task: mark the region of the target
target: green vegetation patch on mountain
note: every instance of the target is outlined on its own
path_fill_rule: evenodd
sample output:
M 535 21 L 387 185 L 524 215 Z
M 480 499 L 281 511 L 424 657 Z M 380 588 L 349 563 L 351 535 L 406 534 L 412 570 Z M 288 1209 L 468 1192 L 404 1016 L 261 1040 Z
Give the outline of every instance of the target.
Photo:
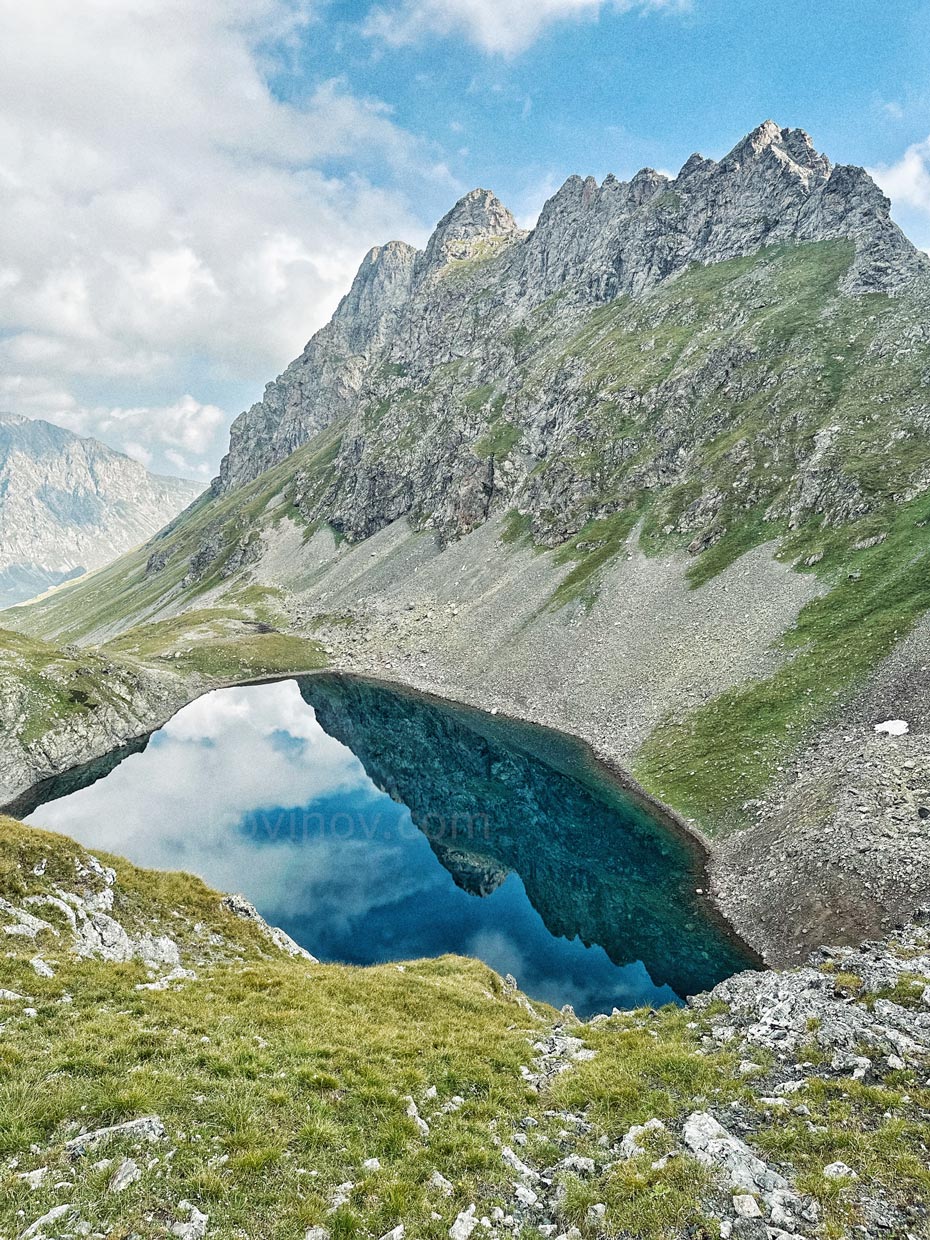
M 259 677 L 316 670 L 326 665 L 326 657 L 321 644 L 311 639 L 280 631 L 275 627 L 283 619 L 277 603 L 277 591 L 254 586 L 228 592 L 222 606 L 188 610 L 162 620 L 132 627 L 100 648 L 107 653 L 149 664 L 167 661 L 178 672 L 194 672 L 221 680 L 253 679 Z
M 92 652 L 70 648 L 65 650 L 14 631 L 2 629 L 0 633 L 0 685 L 7 708 L 15 712 L 15 737 L 25 746 L 39 741 L 70 716 L 90 713 L 102 704 L 119 704 L 130 691 L 119 675 L 120 669 L 112 660 Z
M 807 527 L 784 539 L 778 556 L 796 560 L 801 570 L 817 572 L 831 587 L 825 595 L 807 605 L 782 640 L 791 657 L 774 676 L 730 690 L 683 719 L 667 721 L 640 750 L 634 772 L 646 787 L 697 819 L 710 834 L 743 825 L 742 803 L 760 795 L 782 769 L 814 723 L 835 709 L 909 630 L 930 605 L 930 497 L 924 496 L 889 510 L 879 535 L 873 518 L 834 530 Z

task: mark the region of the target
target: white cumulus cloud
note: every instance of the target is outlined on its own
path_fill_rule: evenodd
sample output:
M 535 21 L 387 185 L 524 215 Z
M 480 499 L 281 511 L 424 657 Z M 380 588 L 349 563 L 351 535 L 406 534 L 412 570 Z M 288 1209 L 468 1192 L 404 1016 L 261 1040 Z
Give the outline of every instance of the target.
M 898 161 L 885 165 L 881 165 L 872 170 L 872 174 L 886 194 L 896 203 L 930 213 L 930 137 L 925 141 L 910 145 Z
M 375 7 L 366 23 L 366 32 L 396 46 L 413 43 L 430 34 L 443 36 L 462 34 L 485 51 L 510 55 L 520 52 L 533 43 L 547 27 L 566 19 L 595 18 L 602 11 L 687 11 L 692 0 L 533 0 L 532 4 L 524 0 L 398 0 L 393 4 Z
M 930 254 L 930 136 L 926 140 L 911 144 L 898 160 L 870 168 L 869 172 L 887 196 L 891 199 L 895 217 L 915 243 L 921 246 Z
M 302 96 L 281 98 L 271 86 L 294 41 L 314 38 L 315 9 L 302 0 L 32 0 L 0 5 L 0 407 L 77 426 L 120 447 L 147 451 L 157 467 L 203 471 L 215 466 L 228 422 L 238 408 L 218 412 L 214 392 L 250 383 L 257 392 L 328 317 L 368 246 L 395 236 L 419 240 L 422 228 L 408 204 L 422 183 L 445 175 L 380 102 L 358 97 L 339 78 L 310 85 Z

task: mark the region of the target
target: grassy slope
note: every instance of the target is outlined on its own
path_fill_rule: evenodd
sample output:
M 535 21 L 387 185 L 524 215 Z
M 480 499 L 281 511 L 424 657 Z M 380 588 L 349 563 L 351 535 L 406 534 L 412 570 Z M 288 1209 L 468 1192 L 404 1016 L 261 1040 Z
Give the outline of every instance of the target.
M 826 595 L 807 605 L 782 641 L 791 658 L 772 677 L 732 689 L 686 717 L 669 721 L 652 735 L 638 755 L 635 773 L 644 785 L 715 833 L 742 825 L 741 803 L 761 795 L 813 726 L 844 701 L 930 606 L 930 542 L 926 529 L 930 514 L 930 498 L 923 497 L 889 511 L 885 519 L 887 541 L 870 548 L 855 551 L 856 527 L 814 535 L 828 549 L 816 570 L 831 587 Z M 802 538 L 786 538 L 779 554 L 792 558 Z
M 128 691 L 120 675 L 120 667 L 113 667 L 108 660 L 90 652 L 67 651 L 17 632 L 0 629 L 0 686 L 7 708 L 15 708 L 14 734 L 22 744 L 28 746 L 72 716 L 95 709 L 102 704 L 116 705 Z
M 674 1126 L 695 1107 L 741 1105 L 753 1118 L 756 1145 L 781 1163 L 788 1162 L 826 1210 L 826 1236 L 839 1236 L 856 1217 L 837 1184 L 821 1176 L 823 1164 L 843 1156 L 886 1192 L 916 1203 L 930 1198 L 930 1179 L 916 1152 L 929 1141 L 925 1124 L 908 1116 L 930 1107 L 930 1094 L 907 1072 L 878 1087 L 838 1080 L 805 1092 L 811 1120 L 762 1106 L 738 1068 L 740 1053 L 700 1043 L 710 1012 L 632 1013 L 577 1030 L 598 1056 L 559 1076 L 538 1095 L 528 1089 L 519 1072 L 555 1015 L 541 1005 L 533 1018 L 482 963 L 455 957 L 362 969 L 282 958 L 254 928 L 225 912 L 217 894 L 189 876 L 148 872 L 102 854 L 117 873 L 112 913 L 132 934 L 144 929 L 173 936 L 198 976 L 166 991 L 138 991 L 148 975 L 142 965 L 76 959 L 68 952 L 66 924 L 49 905 L 30 906 L 60 928 L 62 937 L 8 938 L 0 969 L 0 987 L 29 997 L 23 1001 L 0 1000 L 0 1231 L 9 1235 L 64 1200 L 109 1236 L 162 1236 L 186 1199 L 210 1215 L 210 1236 L 290 1240 L 311 1225 L 327 1225 L 335 1237 L 378 1237 L 403 1221 L 408 1235 L 442 1240 L 458 1212 L 474 1201 L 480 1214 L 512 1199 L 513 1177 L 495 1142 L 515 1144 L 514 1132 L 527 1131 L 521 1157 L 545 1167 L 571 1151 L 603 1158 L 603 1140 L 617 1142 L 632 1124 L 659 1116 Z M 685 1156 L 652 1167 L 663 1148 L 661 1133 L 647 1155 L 585 1179 L 567 1173 L 563 1226 L 575 1221 L 583 1232 L 658 1237 L 674 1234 L 716 1234 L 702 1215 L 711 1177 Z M 65 839 L 0 818 L 0 897 L 18 906 L 29 895 L 76 887 L 75 865 L 85 852 Z M 74 1133 L 149 1114 L 162 1117 L 168 1141 L 140 1149 L 120 1140 L 74 1163 L 62 1147 Z M 107 1190 L 114 1169 L 128 1153 L 144 1168 L 140 1179 L 118 1195 Z M 582 1137 L 565 1135 L 562 1111 L 583 1112 L 592 1128 Z M 416 1097 L 431 1129 L 425 1137 L 407 1114 L 407 1094 Z M 15 1174 L 45 1166 L 51 1170 L 40 1188 L 31 1191 Z M 348 1203 L 329 1214 L 331 1194 L 345 1182 L 352 1182 Z M 428 1184 L 437 1169 L 455 1186 L 447 1198 Z M 605 1225 L 593 1225 L 586 1210 L 598 1201 L 608 1206 Z M 38 978 L 28 962 L 38 952 L 56 973 Z M 446 1115 L 442 1104 L 458 1094 L 465 1102 Z M 361 1167 L 369 1157 L 381 1160 L 379 1171 Z M 857 979 L 840 976 L 836 986 L 853 987 Z

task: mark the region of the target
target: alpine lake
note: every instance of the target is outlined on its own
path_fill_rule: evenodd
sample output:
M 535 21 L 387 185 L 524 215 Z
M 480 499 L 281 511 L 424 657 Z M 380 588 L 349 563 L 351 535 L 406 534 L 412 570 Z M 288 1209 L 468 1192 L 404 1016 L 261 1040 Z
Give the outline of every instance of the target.
M 715 912 L 706 894 L 703 854 L 694 840 L 631 794 L 573 738 L 361 678 L 322 675 L 213 691 L 188 705 L 160 730 L 126 749 L 39 786 L 15 808 L 33 824 L 67 834 L 88 847 L 119 853 L 140 866 L 191 871 L 221 890 L 239 892 L 320 960 L 362 965 L 456 953 L 478 957 L 536 999 L 573 1007 L 578 1015 L 679 1002 L 758 962 Z

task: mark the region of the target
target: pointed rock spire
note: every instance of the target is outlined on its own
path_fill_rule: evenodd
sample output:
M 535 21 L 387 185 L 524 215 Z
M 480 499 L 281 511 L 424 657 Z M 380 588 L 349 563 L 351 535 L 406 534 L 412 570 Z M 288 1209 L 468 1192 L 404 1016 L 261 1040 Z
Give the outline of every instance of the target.
M 374 344 L 382 342 L 391 317 L 408 299 L 418 250 L 403 242 L 393 241 L 381 246 L 373 247 L 365 256 L 349 291 L 339 304 L 333 320 L 344 330 L 349 349 L 354 352 L 363 352 Z
M 810 137 L 803 129 L 781 129 L 773 120 L 766 120 L 737 144 L 721 163 L 721 167 L 728 171 L 759 164 L 764 160 L 773 161 L 793 170 L 805 180 L 813 182 L 825 180 L 829 177 L 831 169 L 830 161 L 816 150 Z
M 466 257 L 477 240 L 520 235 L 520 231 L 512 214 L 490 190 L 476 188 L 461 198 L 440 221 L 428 242 L 424 257 L 424 266 L 429 269 L 441 266 L 452 257 Z

